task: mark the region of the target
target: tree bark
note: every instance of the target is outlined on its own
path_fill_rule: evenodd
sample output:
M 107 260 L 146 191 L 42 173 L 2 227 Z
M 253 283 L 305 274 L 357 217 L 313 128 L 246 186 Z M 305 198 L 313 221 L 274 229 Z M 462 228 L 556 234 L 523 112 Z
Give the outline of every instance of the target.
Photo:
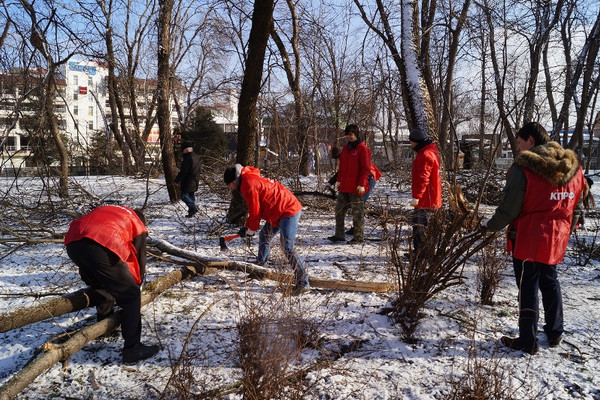
M 157 85 L 158 93 L 157 113 L 163 170 L 165 175 L 165 181 L 171 202 L 176 202 L 179 198 L 179 193 L 176 191 L 174 181 L 177 171 L 174 154 L 173 141 L 171 130 L 170 89 L 171 85 L 170 66 L 171 44 L 170 26 L 174 3 L 174 0 L 159 0 L 158 33 L 158 71 L 157 75 L 158 81 Z
M 0 333 L 6 332 L 27 325 L 67 313 L 90 307 L 95 305 L 90 298 L 91 289 L 87 288 L 62 296 L 47 301 L 32 307 L 23 307 L 15 310 L 7 314 L 0 314 Z

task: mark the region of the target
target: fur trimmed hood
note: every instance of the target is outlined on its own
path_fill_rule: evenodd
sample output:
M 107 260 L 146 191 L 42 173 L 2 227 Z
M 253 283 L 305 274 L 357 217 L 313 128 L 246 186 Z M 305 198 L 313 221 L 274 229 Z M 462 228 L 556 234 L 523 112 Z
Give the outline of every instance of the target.
M 579 167 L 579 163 L 577 155 L 573 150 L 565 149 L 557 142 L 549 142 L 547 144 L 536 146 L 529 150 L 519 153 L 515 159 L 515 163 L 537 174 L 543 179 L 556 186 L 562 186 L 568 183 L 574 177 L 577 172 Z

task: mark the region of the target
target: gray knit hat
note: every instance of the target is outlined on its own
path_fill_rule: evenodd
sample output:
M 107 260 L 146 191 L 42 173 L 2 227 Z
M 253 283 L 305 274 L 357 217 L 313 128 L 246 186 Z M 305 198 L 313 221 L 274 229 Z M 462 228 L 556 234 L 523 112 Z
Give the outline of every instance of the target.
M 421 142 L 426 140 L 430 138 L 418 127 L 414 127 L 410 132 L 409 136 L 409 140 L 413 142 Z

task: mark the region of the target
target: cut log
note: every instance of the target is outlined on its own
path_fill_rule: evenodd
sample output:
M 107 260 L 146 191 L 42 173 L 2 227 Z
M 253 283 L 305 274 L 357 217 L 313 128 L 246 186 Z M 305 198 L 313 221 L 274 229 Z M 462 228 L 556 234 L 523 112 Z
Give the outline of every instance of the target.
M 244 272 L 260 278 L 272 280 L 285 283 L 294 281 L 291 274 L 284 274 L 270 269 L 246 262 L 205 257 L 195 252 L 177 247 L 163 240 L 154 238 L 148 238 L 147 243 L 166 253 L 193 261 L 208 268 L 213 268 Z M 369 282 L 342 280 L 333 280 L 309 277 L 310 287 L 346 291 L 371 292 L 389 292 L 396 288 L 395 284 L 387 282 Z
M 23 326 L 67 313 L 80 310 L 94 305 L 90 297 L 91 289 L 87 288 L 68 294 L 64 295 L 42 302 L 37 305 L 19 308 L 7 314 L 0 314 L 0 332 L 6 332 Z

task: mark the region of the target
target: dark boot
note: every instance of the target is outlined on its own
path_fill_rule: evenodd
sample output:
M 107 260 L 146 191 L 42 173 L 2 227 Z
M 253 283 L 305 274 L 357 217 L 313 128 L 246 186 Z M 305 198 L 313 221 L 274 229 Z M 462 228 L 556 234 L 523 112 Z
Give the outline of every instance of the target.
M 530 344 L 526 344 L 519 338 L 512 338 L 504 335 L 501 339 L 501 343 L 505 346 L 513 350 L 518 350 L 523 351 L 531 355 L 535 355 L 538 351 L 538 347 L 537 343 Z
M 132 347 L 128 348 L 124 348 L 122 354 L 123 359 L 123 363 L 127 364 L 136 362 L 154 356 L 159 350 L 159 345 L 145 345 L 141 343 L 138 343 Z

